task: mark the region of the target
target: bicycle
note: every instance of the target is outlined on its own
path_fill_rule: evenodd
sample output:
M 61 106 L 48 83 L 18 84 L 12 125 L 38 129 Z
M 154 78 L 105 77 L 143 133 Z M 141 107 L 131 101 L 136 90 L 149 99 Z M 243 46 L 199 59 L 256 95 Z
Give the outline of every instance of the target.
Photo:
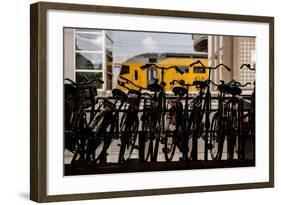
M 225 139 L 227 127 L 226 125 L 225 106 L 225 102 L 224 104 L 225 97 L 228 92 L 229 88 L 230 87 L 223 82 L 222 80 L 220 85 L 214 84 L 218 89 L 218 111 L 214 114 L 211 122 L 210 135 L 209 146 L 211 157 L 214 160 L 221 160 L 223 152 L 223 147 Z
M 65 106 L 64 110 L 65 118 L 64 124 L 65 128 L 65 148 L 74 153 L 73 158 L 72 156 L 71 164 L 80 163 L 84 163 L 88 161 L 87 154 L 87 148 L 88 136 L 86 132 L 87 127 L 88 123 L 86 110 L 90 108 L 95 106 L 95 101 L 97 94 L 97 88 L 95 84 L 98 82 L 103 84 L 103 81 L 99 80 L 95 80 L 89 81 L 86 77 L 80 82 L 75 82 L 67 78 L 64 80 L 70 83 L 65 83 L 64 87 L 65 101 Z
M 159 144 L 162 140 L 165 128 L 165 122 L 166 100 L 166 96 L 165 89 L 166 83 L 164 79 L 165 71 L 170 69 L 174 69 L 181 74 L 184 72 L 177 67 L 178 66 L 163 67 L 156 65 L 158 64 L 146 64 L 141 66 L 141 70 L 153 68 L 161 70 L 161 80 L 158 84 L 159 79 L 155 79 L 154 83 L 147 85 L 147 89 L 154 93 L 153 97 L 150 99 L 150 103 L 149 112 L 146 112 L 146 116 L 143 116 L 142 120 L 144 130 L 142 130 L 148 134 L 145 138 L 144 161 L 157 161 Z
M 216 85 L 219 91 L 218 100 L 218 111 L 214 114 L 211 125 L 210 146 L 209 144 L 212 160 L 222 160 L 223 148 L 225 140 L 226 138 L 227 142 L 227 160 L 233 160 L 234 154 L 236 152 L 238 156 L 238 159 L 242 159 L 241 154 L 242 137 L 243 129 L 244 129 L 243 120 L 245 117 L 243 114 L 243 98 L 238 97 L 242 92 L 240 87 L 244 87 L 250 84 L 248 83 L 242 85 L 238 82 L 233 80 L 226 84 L 222 81 L 220 85 Z M 226 99 L 226 95 L 229 94 L 227 101 Z
M 199 83 L 198 81 L 200 88 L 200 92 L 202 92 L 202 86 L 204 87 L 203 89 L 206 89 L 204 103 L 202 109 L 204 113 L 205 117 L 204 118 L 204 134 L 203 138 L 204 142 L 204 160 L 207 161 L 208 159 L 209 142 L 209 138 L 210 132 L 209 134 L 210 126 L 210 113 L 212 104 L 211 101 L 212 95 L 211 97 L 210 87 L 211 79 L 211 71 L 219 68 L 223 68 L 229 71 L 231 71 L 231 69 L 227 66 L 225 64 L 221 63 L 214 67 L 208 66 L 206 66 L 199 60 L 190 64 L 190 67 L 195 66 L 193 65 L 199 64 L 205 69 L 209 71 L 208 75 L 208 79 L 203 83 Z M 197 143 L 193 143 L 195 147 L 191 148 L 196 150 L 193 152 L 197 152 Z M 199 114 L 199 120 L 203 121 L 202 120 L 204 115 Z M 202 93 L 199 96 L 200 103 L 202 103 Z M 197 154 L 193 154 L 193 158 L 197 161 L 197 156 L 194 156 Z M 200 110 L 200 107 L 196 108 Z M 197 128 L 199 128 L 200 129 L 201 128 L 197 126 Z M 199 112 L 200 114 L 200 111 L 196 112 L 198 113 Z M 196 122 L 199 123 L 201 122 Z
M 136 143 L 138 137 L 139 123 L 139 119 L 138 115 L 140 107 L 140 103 L 142 94 L 141 91 L 142 87 L 136 85 L 136 84 L 129 80 L 123 77 L 120 78 L 124 81 L 123 82 L 119 81 L 118 82 L 119 85 L 127 89 L 128 89 L 128 99 L 127 101 L 128 107 L 124 110 L 124 114 L 122 116 L 120 125 L 121 133 L 120 140 L 121 138 L 120 150 L 118 159 L 118 163 L 123 163 L 125 162 L 131 157 L 133 150 L 137 148 Z M 138 88 L 140 89 L 138 90 L 130 89 L 125 85 L 127 84 L 131 84 Z
M 172 161 L 177 146 L 182 154 L 182 160 L 188 160 L 188 138 L 189 134 L 187 129 L 188 125 L 187 124 L 189 116 L 188 106 L 189 106 L 188 100 L 189 96 L 189 87 L 194 85 L 187 84 L 182 80 L 174 80 L 169 84 L 171 84 L 173 93 L 176 97 L 176 100 L 170 101 L 171 105 L 168 111 L 166 127 L 164 145 L 163 152 L 165 156 L 166 161 Z M 180 86 L 173 87 L 177 82 Z M 184 100 L 184 106 L 182 101 Z
M 93 159 L 93 163 L 106 163 L 107 152 L 113 140 L 119 139 L 118 131 L 119 129 L 119 115 L 120 111 L 126 103 L 128 99 L 127 94 L 122 91 L 118 89 L 112 89 L 112 95 L 114 103 L 107 99 L 103 99 L 99 107 L 100 108 L 103 106 L 104 109 L 96 115 L 90 123 L 89 128 L 92 138 L 91 154 Z

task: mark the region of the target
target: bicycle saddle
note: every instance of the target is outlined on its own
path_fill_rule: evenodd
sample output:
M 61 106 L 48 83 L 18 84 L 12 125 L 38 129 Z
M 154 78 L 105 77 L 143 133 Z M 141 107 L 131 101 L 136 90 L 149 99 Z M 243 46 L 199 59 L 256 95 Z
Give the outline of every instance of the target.
M 141 92 L 137 90 L 131 89 L 129 89 L 128 94 L 136 94 L 134 95 L 140 96 L 141 94 Z
M 127 94 L 119 89 L 116 88 L 112 90 L 112 94 L 114 98 L 115 97 L 119 98 L 124 101 L 126 101 L 128 97 Z
M 174 87 L 172 90 L 172 92 L 173 92 L 175 96 L 181 96 L 181 97 L 185 95 L 187 93 L 187 89 L 183 87 L 177 86 L 178 87 Z
M 149 84 L 147 87 L 148 90 L 155 92 L 159 92 L 163 90 L 163 86 L 157 83 L 151 83 L 153 84 Z
M 201 88 L 205 88 L 208 87 L 208 83 L 205 81 L 193 81 L 193 85 L 197 86 Z
M 232 86 L 230 87 L 228 92 L 232 95 L 234 96 L 239 95 L 243 92 L 242 91 L 241 88 L 240 88 L 236 86 Z
M 76 87 L 71 84 L 64 84 L 65 93 L 66 95 L 73 94 L 76 92 Z
M 218 90 L 222 93 L 229 93 L 230 87 L 231 86 L 224 84 L 222 84 L 218 86 Z

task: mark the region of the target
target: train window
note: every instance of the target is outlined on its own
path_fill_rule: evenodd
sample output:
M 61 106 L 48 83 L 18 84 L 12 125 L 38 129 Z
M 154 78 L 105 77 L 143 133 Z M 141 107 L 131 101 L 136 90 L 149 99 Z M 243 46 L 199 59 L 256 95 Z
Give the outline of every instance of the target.
M 136 69 L 134 72 L 134 79 L 137 80 L 138 80 L 138 71 Z
M 149 58 L 149 63 L 157 63 L 157 58 Z
M 189 66 L 186 66 L 180 65 L 176 67 L 180 68 L 178 69 L 180 70 L 184 73 L 188 73 L 189 71 Z M 179 72 L 177 71 L 176 71 L 177 73 Z
M 157 79 L 157 73 L 156 69 L 148 69 L 147 72 L 147 80 L 148 84 L 154 83 L 154 80 Z
M 130 67 L 126 65 L 122 65 L 121 68 L 120 75 L 128 74 L 130 71 L 129 72 L 130 68 Z
M 203 67 L 197 66 L 195 67 L 193 67 L 193 73 L 205 73 L 206 71 L 207 70 Z

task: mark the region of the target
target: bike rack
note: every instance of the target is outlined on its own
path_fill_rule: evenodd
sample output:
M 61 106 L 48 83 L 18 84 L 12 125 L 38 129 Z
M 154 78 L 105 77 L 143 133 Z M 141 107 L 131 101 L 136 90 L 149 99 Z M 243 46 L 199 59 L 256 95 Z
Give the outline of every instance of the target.
M 120 136 L 127 133 L 121 131 L 120 127 L 112 131 L 108 130 L 102 133 L 97 133 L 95 128 L 91 132 L 93 136 L 99 135 L 104 137 L 112 137 L 112 141 L 108 149 L 104 160 L 102 160 L 102 163 L 118 163 L 118 152 L 120 148 Z M 94 109 L 90 107 L 89 109 L 84 110 L 86 114 L 86 118 L 89 118 L 90 113 L 98 113 L 104 110 L 104 108 L 97 108 L 97 105 L 102 101 L 106 100 L 110 101 L 114 101 L 117 99 L 113 97 L 96 97 L 95 101 L 96 105 Z M 216 103 L 219 97 L 215 96 L 212 96 L 211 99 L 212 105 L 212 109 L 208 110 L 210 112 L 210 116 L 209 120 L 211 121 L 214 113 L 218 112 L 218 107 L 216 107 Z M 162 110 L 164 116 L 168 116 L 166 115 L 172 111 L 169 109 L 168 102 L 179 98 L 175 96 L 169 95 L 166 98 L 166 108 Z M 127 111 L 126 105 L 122 107 L 124 108 L 118 110 L 118 109 L 111 110 L 118 113 L 115 124 L 116 123 L 117 127 L 120 126 L 121 115 Z M 199 136 L 198 141 L 202 140 L 206 134 L 209 135 L 210 133 L 219 132 L 218 130 L 208 130 L 207 133 L 203 125 L 203 130 L 201 130 L 202 136 Z M 140 106 L 137 110 L 139 119 L 144 111 L 142 103 L 145 97 L 141 97 Z M 249 129 L 245 127 L 235 131 L 238 137 L 244 133 L 249 133 Z M 134 148 L 132 160 L 138 160 L 138 154 L 137 154 L 139 147 L 138 143 Z M 204 152 L 203 154 L 200 148 L 195 154 L 197 155 L 196 160 L 202 160 L 202 156 L 206 155 Z M 163 156 L 162 150 L 160 144 L 160 148 L 158 151 L 159 156 L 157 161 L 164 161 Z M 139 123 L 139 129 L 135 132 L 139 137 L 140 133 L 145 134 L 141 129 L 141 123 Z M 245 114 L 251 112 L 251 109 L 242 109 L 241 112 Z M 251 100 L 251 95 L 243 95 L 241 98 Z M 251 159 L 251 154 L 243 153 L 243 159 L 246 159 L 245 155 L 249 155 Z M 84 146 L 86 145 L 82 143 L 77 145 L 78 147 L 77 149 L 83 149 L 78 146 Z M 193 111 L 192 107 L 188 109 L 188 113 L 192 113 Z M 80 129 L 78 135 L 82 135 L 83 129 Z M 170 130 L 162 130 L 162 133 L 166 133 Z M 196 130 L 190 129 L 191 135 Z M 193 98 L 191 95 L 189 99 L 190 102 Z M 245 147 L 245 143 L 239 146 Z M 90 143 L 89 139 L 86 143 Z M 181 153 L 178 151 L 176 152 L 179 154 Z M 205 112 L 203 109 L 200 111 Z M 201 122 L 204 123 L 205 119 Z M 148 100 L 149 102 L 149 98 L 145 98 Z M 202 145 L 202 142 L 198 143 Z M 182 101 L 184 104 L 184 99 Z M 207 151 L 205 149 L 203 152 Z

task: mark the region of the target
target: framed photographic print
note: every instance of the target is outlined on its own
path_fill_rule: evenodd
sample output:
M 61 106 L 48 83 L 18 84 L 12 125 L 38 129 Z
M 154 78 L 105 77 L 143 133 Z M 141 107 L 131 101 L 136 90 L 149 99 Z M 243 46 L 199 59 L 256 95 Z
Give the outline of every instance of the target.
M 274 187 L 274 17 L 163 10 L 40 2 L 31 5 L 30 26 L 31 93 L 30 108 L 31 128 L 30 175 L 30 195 L 32 201 L 43 202 L 168 194 Z

